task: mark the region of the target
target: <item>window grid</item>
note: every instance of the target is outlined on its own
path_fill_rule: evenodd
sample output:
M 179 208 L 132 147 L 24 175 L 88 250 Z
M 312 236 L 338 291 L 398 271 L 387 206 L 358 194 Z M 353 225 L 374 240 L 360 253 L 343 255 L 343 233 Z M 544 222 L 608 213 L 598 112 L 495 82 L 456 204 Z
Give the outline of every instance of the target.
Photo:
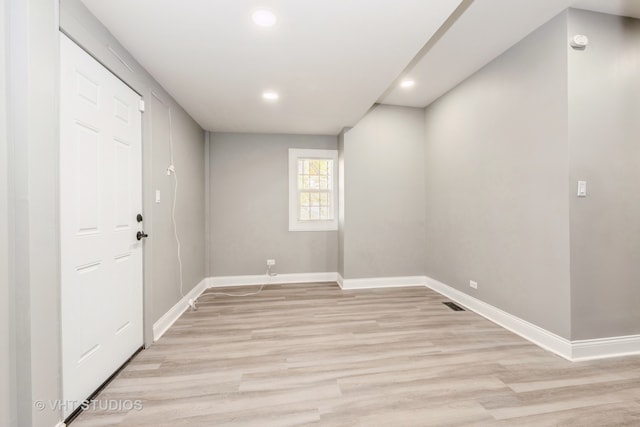
M 330 221 L 334 220 L 333 197 L 332 191 L 333 187 L 333 160 L 326 159 L 299 158 L 298 163 L 298 219 L 301 221 Z

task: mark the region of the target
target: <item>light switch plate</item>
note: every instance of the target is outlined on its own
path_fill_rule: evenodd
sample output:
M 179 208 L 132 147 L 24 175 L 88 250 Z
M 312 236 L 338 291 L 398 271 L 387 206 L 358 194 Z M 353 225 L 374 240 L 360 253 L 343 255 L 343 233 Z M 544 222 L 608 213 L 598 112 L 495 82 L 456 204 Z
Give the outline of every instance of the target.
M 158 204 L 159 204 L 161 199 L 161 195 L 160 190 L 156 190 L 155 193 L 155 203 Z
M 587 193 L 587 182 L 585 181 L 578 181 L 577 194 L 578 197 L 586 197 Z

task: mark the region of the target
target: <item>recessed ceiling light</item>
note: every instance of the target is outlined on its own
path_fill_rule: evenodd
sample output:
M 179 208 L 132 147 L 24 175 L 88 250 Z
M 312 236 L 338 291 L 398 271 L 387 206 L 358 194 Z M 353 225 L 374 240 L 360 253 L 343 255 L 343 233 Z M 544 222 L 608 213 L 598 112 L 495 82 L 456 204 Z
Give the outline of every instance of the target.
M 274 101 L 278 100 L 279 96 L 280 95 L 276 92 L 272 91 L 264 91 L 262 95 L 263 99 L 270 101 Z
M 275 14 L 267 10 L 256 10 L 252 15 L 252 19 L 256 25 L 264 27 L 271 27 L 276 23 L 277 19 Z
M 404 88 L 410 88 L 414 86 L 415 86 L 415 81 L 410 79 L 404 79 L 400 84 L 401 87 Z

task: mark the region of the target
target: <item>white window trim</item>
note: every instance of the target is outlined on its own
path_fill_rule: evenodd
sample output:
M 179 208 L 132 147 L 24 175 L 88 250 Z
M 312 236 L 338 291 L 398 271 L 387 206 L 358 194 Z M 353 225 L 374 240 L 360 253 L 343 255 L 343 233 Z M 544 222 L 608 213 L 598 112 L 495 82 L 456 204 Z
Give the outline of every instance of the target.
M 338 230 L 338 150 L 314 149 L 295 149 L 291 148 L 289 151 L 289 231 L 333 231 Z M 333 220 L 327 221 L 298 221 L 298 190 L 297 186 L 298 170 L 298 158 L 309 159 L 328 159 L 333 160 L 333 187 L 332 192 L 333 206 Z

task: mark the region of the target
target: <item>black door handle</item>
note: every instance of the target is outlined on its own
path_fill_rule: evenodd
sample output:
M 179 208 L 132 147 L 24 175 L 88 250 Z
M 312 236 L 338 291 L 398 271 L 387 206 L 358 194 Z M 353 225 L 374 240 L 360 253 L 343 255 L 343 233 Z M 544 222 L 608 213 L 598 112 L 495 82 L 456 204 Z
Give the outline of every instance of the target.
M 142 240 L 144 238 L 148 237 L 148 234 L 144 233 L 144 231 L 138 231 L 136 237 L 138 241 Z

